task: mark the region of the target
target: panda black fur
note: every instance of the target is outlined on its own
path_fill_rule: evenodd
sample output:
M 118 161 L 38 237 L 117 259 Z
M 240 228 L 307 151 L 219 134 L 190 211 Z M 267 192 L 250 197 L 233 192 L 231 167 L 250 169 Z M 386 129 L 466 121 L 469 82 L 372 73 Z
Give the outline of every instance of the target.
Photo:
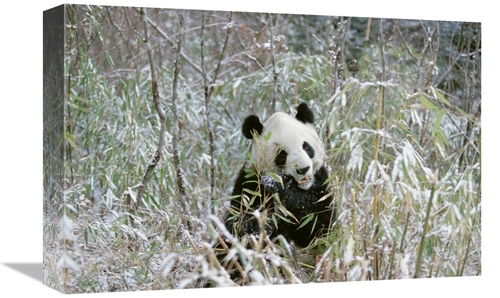
M 335 217 L 335 210 L 332 196 L 326 181 L 329 175 L 324 163 L 326 157 L 324 147 L 313 125 L 314 121 L 314 114 L 304 102 L 297 107 L 297 113 L 295 117 L 279 112 L 273 114 L 263 125 L 257 116 L 253 115 L 247 117 L 242 126 L 243 135 L 247 138 L 252 140 L 252 158 L 255 162 L 241 170 L 234 186 L 233 193 L 234 197 L 231 201 L 231 210 L 226 215 L 225 226 L 233 235 L 241 236 L 248 234 L 258 235 L 260 231 L 259 221 L 255 218 L 255 210 L 262 214 L 267 209 L 267 222 L 265 228 L 268 235 L 272 238 L 280 234 L 300 247 L 307 247 L 315 237 L 321 236 L 329 230 Z M 271 220 L 272 214 L 276 209 L 277 204 L 282 204 L 284 208 L 294 216 L 287 221 L 278 219 L 277 224 Z M 241 203 L 244 198 L 252 202 L 252 196 L 255 192 L 261 195 L 255 197 L 252 205 L 246 210 L 246 204 Z M 311 220 L 299 229 L 302 222 L 311 213 L 316 214 L 316 218 Z M 279 202 L 273 198 L 273 194 L 278 194 Z M 276 179 L 276 175 L 281 177 L 281 182 Z M 277 175 L 267 174 L 271 172 Z M 252 176 L 252 172 L 257 174 Z

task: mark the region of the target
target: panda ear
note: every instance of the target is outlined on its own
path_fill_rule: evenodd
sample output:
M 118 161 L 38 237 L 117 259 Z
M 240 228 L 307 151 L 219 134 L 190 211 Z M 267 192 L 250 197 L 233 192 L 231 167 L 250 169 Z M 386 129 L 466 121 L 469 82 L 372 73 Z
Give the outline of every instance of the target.
M 298 106 L 297 110 L 296 119 L 297 119 L 305 124 L 309 123 L 312 124 L 314 123 L 314 114 L 310 108 L 308 107 L 306 103 L 302 103 Z
M 256 133 L 260 135 L 261 134 L 263 130 L 263 126 L 260 121 L 258 117 L 254 115 L 249 115 L 245 120 L 243 124 L 242 129 L 243 134 L 246 138 L 251 139 L 253 138 L 253 133 L 254 129 Z

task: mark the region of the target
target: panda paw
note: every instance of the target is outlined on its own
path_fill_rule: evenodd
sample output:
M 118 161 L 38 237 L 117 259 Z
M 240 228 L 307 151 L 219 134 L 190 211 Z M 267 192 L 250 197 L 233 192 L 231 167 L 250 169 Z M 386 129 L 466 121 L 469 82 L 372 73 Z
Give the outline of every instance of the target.
M 262 218 L 262 211 L 255 211 L 250 215 L 244 216 L 243 223 L 241 230 L 240 235 L 253 235 L 258 236 L 261 232 L 262 228 L 260 222 L 263 222 L 265 231 L 267 235 L 274 235 L 275 231 L 274 225 L 269 217 L 266 219 Z M 255 218 L 260 216 L 260 219 Z M 267 220 L 264 223 L 263 220 Z
M 242 227 L 241 231 L 241 235 L 249 235 L 253 234 L 254 235 L 258 235 L 260 230 L 260 226 L 257 221 L 258 220 L 253 219 L 251 220 L 246 221 Z
M 293 182 L 293 178 L 288 175 L 281 174 L 275 173 L 267 173 L 261 176 L 261 183 L 266 191 L 277 193 L 281 192 L 285 188 L 292 182 Z
M 271 192 L 278 192 L 281 188 L 282 190 L 282 178 L 279 174 L 273 173 L 267 173 L 263 175 L 262 175 L 260 180 L 262 185 L 266 191 Z

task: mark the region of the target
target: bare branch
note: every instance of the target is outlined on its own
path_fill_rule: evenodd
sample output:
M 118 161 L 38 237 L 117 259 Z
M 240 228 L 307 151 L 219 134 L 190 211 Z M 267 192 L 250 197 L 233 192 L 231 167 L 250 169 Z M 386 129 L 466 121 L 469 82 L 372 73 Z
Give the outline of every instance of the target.
M 395 19 L 392 19 L 392 21 L 396 30 L 402 41 L 407 51 L 412 59 L 412 63 L 413 61 L 418 67 L 417 59 L 418 61 L 418 59 L 415 54 L 411 49 L 407 42 L 406 41 L 402 33 L 399 28 L 398 24 Z
M 202 12 L 202 20 L 200 37 L 201 40 L 200 44 L 201 54 L 201 66 L 203 81 L 203 86 L 205 98 L 205 106 L 206 122 L 208 134 L 209 142 L 210 169 L 210 195 L 206 202 L 205 206 L 205 210 L 210 214 L 212 213 L 211 201 L 213 198 L 213 194 L 215 186 L 215 172 L 214 151 L 215 147 L 214 142 L 214 137 L 213 132 L 211 127 L 210 106 L 210 94 L 208 85 L 208 81 L 205 69 L 204 44 L 205 15 L 205 12 Z M 227 37 L 226 40 L 227 43 Z
M 176 46 L 176 42 L 169 37 L 164 31 L 160 29 L 156 23 L 149 18 L 148 17 L 148 21 L 155 30 L 163 37 L 173 46 Z M 202 73 L 202 70 L 181 50 L 180 54 L 186 62 L 188 64 L 199 73 Z
M 277 80 L 279 75 L 279 71 L 277 71 L 276 66 L 275 58 L 274 43 L 274 31 L 273 18 L 273 14 L 270 14 L 270 20 L 271 36 L 270 41 L 271 55 L 273 71 L 273 88 L 272 92 L 271 101 L 272 112 L 276 112 L 276 102 L 277 84 Z
M 314 37 L 328 49 L 328 53 L 330 54 L 332 67 L 332 93 L 336 94 L 337 90 L 341 89 L 344 82 L 344 78 L 345 76 L 343 66 L 345 63 L 345 59 L 344 55 L 345 49 L 345 43 L 347 35 L 348 27 L 350 26 L 351 18 L 349 18 L 345 21 L 341 18 L 339 30 L 339 42 L 337 45 L 333 44 L 329 47 L 327 47 L 313 34 Z M 327 114 L 329 115 L 333 112 L 334 104 L 335 102 L 332 100 L 328 108 Z M 326 129 L 325 135 L 327 139 L 329 138 L 331 133 L 329 125 Z M 328 141 L 326 144 L 327 149 L 330 149 L 330 144 Z M 341 103 L 340 113 L 342 114 L 342 105 Z
M 152 87 L 153 99 L 156 110 L 160 117 L 160 133 L 158 146 L 156 151 L 152 159 L 148 164 L 148 166 L 144 175 L 143 180 L 139 188 L 135 204 L 136 206 L 139 205 L 142 200 L 142 197 L 145 191 L 146 186 L 149 182 L 155 169 L 161 158 L 161 153 L 165 145 L 165 140 L 164 140 L 166 121 L 165 112 L 161 109 L 159 95 L 157 78 L 151 45 L 149 41 L 149 35 L 146 12 L 145 8 L 141 8 L 140 13 L 143 21 L 145 37 L 143 39 L 144 43 L 146 44 L 148 57 L 150 65 Z
M 165 114 L 160 105 L 157 76 L 153 56 L 153 52 L 149 38 L 149 32 L 148 28 L 147 17 L 145 9 L 141 8 L 141 12 L 144 28 L 145 36 L 143 40 L 146 45 L 148 57 L 150 65 L 152 85 L 153 99 L 156 109 L 161 119 L 165 119 Z
M 179 136 L 179 125 L 177 105 L 178 93 L 177 94 L 178 84 L 178 80 L 181 67 L 181 50 L 182 40 L 184 32 L 184 16 L 182 11 L 178 11 L 179 23 L 179 33 L 178 38 L 176 42 L 176 50 L 175 59 L 174 74 L 172 92 L 172 101 L 173 123 L 172 143 L 173 149 L 173 162 L 176 173 L 177 187 L 179 197 L 186 213 L 189 213 L 189 209 L 187 203 L 185 199 L 185 187 L 183 175 L 182 170 L 180 166 L 180 162 L 178 146 Z
M 229 37 L 229 32 L 233 25 L 232 24 L 232 20 L 233 12 L 230 12 L 228 23 L 226 26 L 226 35 L 221 54 L 220 54 L 218 63 L 214 73 L 214 76 L 212 82 L 215 83 L 218 77 L 222 59 L 224 54 L 225 53 Z M 213 83 L 211 88 L 210 88 L 208 96 L 210 97 L 213 90 Z
M 144 175 L 143 180 L 140 186 L 139 185 L 135 206 L 139 205 L 142 199 L 146 186 L 150 181 L 155 168 L 161 159 L 161 153 L 165 145 L 165 138 L 164 138 L 166 130 L 166 116 L 162 120 L 161 118 L 160 138 L 158 146 L 156 151 L 152 159 L 148 164 L 148 166 Z

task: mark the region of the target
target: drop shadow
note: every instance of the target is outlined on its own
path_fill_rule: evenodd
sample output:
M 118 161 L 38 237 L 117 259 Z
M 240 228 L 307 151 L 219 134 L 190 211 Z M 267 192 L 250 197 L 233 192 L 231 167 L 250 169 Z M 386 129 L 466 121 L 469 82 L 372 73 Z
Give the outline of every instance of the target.
M 36 280 L 42 283 L 43 283 L 42 263 L 3 263 L 3 265 L 4 265 L 15 270 Z

